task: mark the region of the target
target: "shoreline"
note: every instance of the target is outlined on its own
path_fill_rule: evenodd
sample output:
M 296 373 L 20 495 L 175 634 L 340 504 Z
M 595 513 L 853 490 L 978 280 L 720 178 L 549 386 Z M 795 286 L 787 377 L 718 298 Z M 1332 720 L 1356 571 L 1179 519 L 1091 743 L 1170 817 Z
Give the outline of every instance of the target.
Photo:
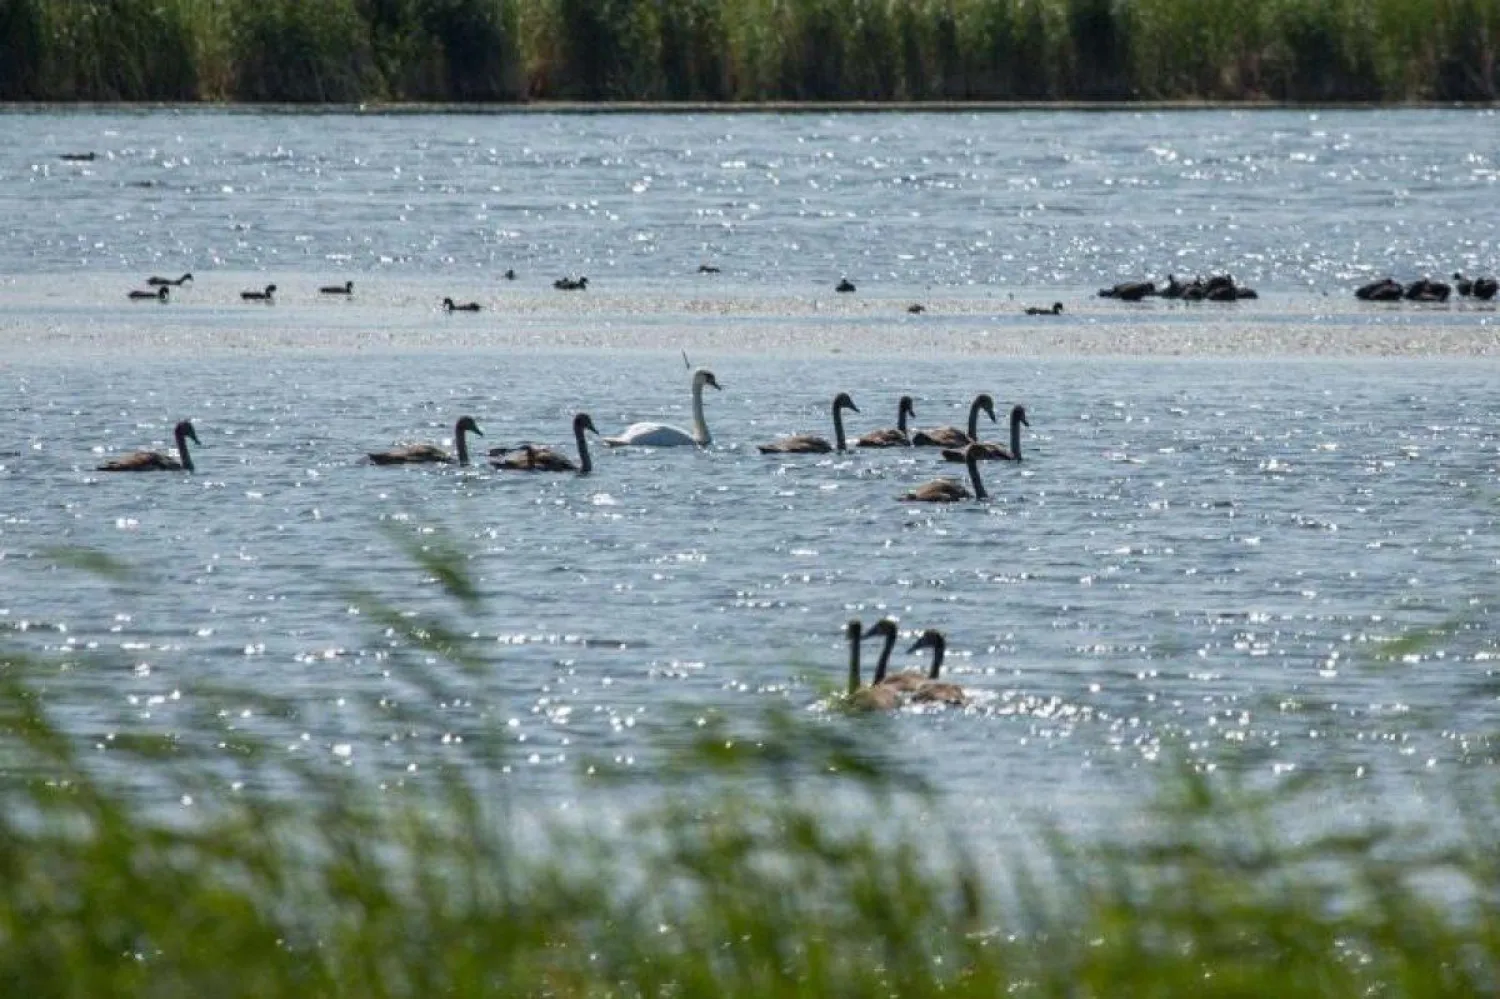
M 0 364 L 181 360 L 238 357 L 360 356 L 382 354 L 451 354 L 501 352 L 660 353 L 872 360 L 887 358 L 1162 361 L 1500 361 L 1500 328 L 1486 327 L 1314 325 L 1305 323 L 1224 325 L 1214 328 L 1185 324 L 1050 324 L 1044 329 L 1016 326 L 978 329 L 926 323 L 921 329 L 887 326 L 831 327 L 806 324 L 732 321 L 714 325 L 604 322 L 575 323 L 566 328 L 525 323 L 452 323 L 436 316 L 426 329 L 408 328 L 219 325 L 163 328 L 92 321 L 38 325 L 0 318 Z
M 1334 111 L 1467 110 L 1479 112 L 1500 109 L 1500 102 L 1417 101 L 1409 102 L 1355 101 L 1306 102 L 1265 100 L 1017 101 L 775 101 L 753 102 L 658 101 L 530 101 L 509 103 L 453 102 L 253 103 L 207 100 L 194 102 L 152 102 L 48 101 L 0 102 L 0 114 L 144 112 L 307 115 L 366 114 L 380 115 L 673 114 L 835 114 L 931 113 L 936 114 L 1070 112 L 1104 113 L 1222 111 Z

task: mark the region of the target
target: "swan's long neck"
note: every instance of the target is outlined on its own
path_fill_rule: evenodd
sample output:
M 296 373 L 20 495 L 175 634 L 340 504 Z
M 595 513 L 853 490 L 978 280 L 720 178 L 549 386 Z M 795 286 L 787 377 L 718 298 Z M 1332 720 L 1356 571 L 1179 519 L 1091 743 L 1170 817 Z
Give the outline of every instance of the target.
M 861 632 L 851 625 L 849 632 L 849 662 L 848 693 L 852 695 L 860 688 L 860 638 Z
M 455 428 L 455 436 L 457 455 L 459 465 L 466 466 L 469 464 L 469 453 L 466 438 L 468 429 L 460 425 Z
M 902 436 L 907 436 L 907 408 L 901 405 L 898 409 L 898 415 L 897 428 Z
M 933 649 L 933 659 L 930 668 L 928 678 L 935 681 L 939 678 L 941 668 L 945 652 L 945 641 L 940 635 L 934 640 Z
M 586 440 L 584 427 L 580 425 L 575 425 L 575 438 L 580 458 L 579 475 L 585 475 L 591 472 L 592 466 L 591 458 Z
M 704 382 L 695 379 L 692 391 L 692 404 L 693 436 L 698 445 L 705 446 L 711 443 L 711 437 L 709 429 L 706 423 L 703 405 L 703 394 Z
M 967 465 L 976 500 L 981 500 L 989 498 L 981 480 L 979 470 L 979 462 L 976 454 L 972 454 L 968 457 Z
M 1021 422 L 1019 416 L 1013 414 L 1010 423 L 1010 451 L 1013 459 L 1017 461 L 1021 461 Z
M 178 432 L 175 436 L 180 462 L 184 470 L 192 472 L 194 467 L 189 454 L 186 442 L 186 433 Z
M 841 409 L 836 403 L 833 408 L 833 420 L 835 429 L 836 445 L 836 450 L 842 452 L 846 450 L 846 438 L 843 423 Z
M 882 650 L 875 671 L 872 684 L 877 684 L 883 681 L 887 675 L 888 663 L 897 639 L 896 632 L 893 630 L 886 633 Z
M 978 441 L 978 422 L 981 409 L 981 404 L 977 399 L 971 405 L 968 421 L 968 435 L 970 442 Z

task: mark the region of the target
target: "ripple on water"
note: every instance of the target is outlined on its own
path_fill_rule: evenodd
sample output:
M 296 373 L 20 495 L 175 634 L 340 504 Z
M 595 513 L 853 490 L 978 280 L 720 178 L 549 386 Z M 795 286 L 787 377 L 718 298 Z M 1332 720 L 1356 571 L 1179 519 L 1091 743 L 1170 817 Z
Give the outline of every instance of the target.
M 1491 759 L 1496 645 L 1486 624 L 1497 548 L 1493 374 L 1483 365 L 908 362 L 899 388 L 881 361 L 736 359 L 719 365 L 736 385 L 714 400 L 714 449 L 601 452 L 594 476 L 507 476 L 484 469 L 367 467 L 359 456 L 395 438 L 440 439 L 457 412 L 473 412 L 491 437 L 558 439 L 580 393 L 597 413 L 666 414 L 682 404 L 681 359 L 645 354 L 495 354 L 469 356 L 459 370 L 405 357 L 307 359 L 288 372 L 250 359 L 26 366 L 24 377 L 38 405 L 3 402 L 17 437 L 54 442 L 13 461 L 0 526 L 1 628 L 61 666 L 52 686 L 64 723 L 81 733 L 183 732 L 194 718 L 214 717 L 221 744 L 203 749 L 231 761 L 251 736 L 290 754 L 372 769 L 394 783 L 488 743 L 494 727 L 512 779 L 557 786 L 580 760 L 643 760 L 654 741 L 690 738 L 692 716 L 777 702 L 805 708 L 844 682 L 843 621 L 895 615 L 909 636 L 932 625 L 948 632 L 950 677 L 973 693 L 964 709 L 913 706 L 892 721 L 891 753 L 921 762 L 952 793 L 994 801 L 995 779 L 1079 801 L 1180 747 L 1261 767 L 1307 767 L 1400 780 Z M 1036 431 L 1025 465 L 986 467 L 994 501 L 919 512 L 895 500 L 902 487 L 947 470 L 924 454 L 869 452 L 793 463 L 750 452 L 766 421 L 791 427 L 824 410 L 829 383 L 872 403 L 912 390 L 935 415 L 976 388 L 1024 385 Z M 202 473 L 194 478 L 93 476 L 94 442 L 146 443 L 183 410 L 197 413 Z M 425 703 L 422 656 L 372 609 L 372 597 L 402 609 L 405 625 L 447 614 L 460 647 L 484 657 L 482 672 L 443 674 L 444 695 Z M 432 543 L 443 526 L 481 588 L 481 610 L 457 613 L 434 581 L 408 564 L 382 529 Z M 139 579 L 117 586 L 46 568 L 35 553 L 58 543 L 94 546 L 137 569 Z M 1432 639 L 1381 658 L 1411 628 L 1441 626 Z M 153 393 L 124 392 L 136 371 L 153 374 Z M 1423 409 L 1419 428 L 1393 397 Z M 391 399 L 437 400 L 402 410 Z

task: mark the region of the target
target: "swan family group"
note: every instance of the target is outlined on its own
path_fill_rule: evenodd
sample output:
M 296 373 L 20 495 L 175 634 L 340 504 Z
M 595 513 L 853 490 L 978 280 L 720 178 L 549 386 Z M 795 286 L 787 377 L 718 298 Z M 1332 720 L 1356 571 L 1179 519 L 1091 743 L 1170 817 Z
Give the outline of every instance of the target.
M 899 497 L 908 502 L 949 502 L 988 498 L 979 471 L 979 463 L 986 460 L 1021 461 L 1020 427 L 1030 425 L 1024 407 L 1016 404 L 1010 412 L 1009 445 L 979 440 L 979 420 L 981 413 L 996 421 L 993 398 L 982 392 L 971 402 L 966 429 L 950 426 L 912 430 L 907 421 L 916 414 L 911 396 L 902 396 L 898 403 L 897 426 L 869 432 L 855 439 L 853 445 L 866 448 L 935 447 L 945 461 L 965 464 L 973 491 L 951 478 L 937 478 Z M 577 461 L 555 448 L 528 443 L 488 449 L 488 463 L 500 471 L 591 473 L 593 465 L 586 434 L 599 434 L 589 413 L 577 413 L 572 422 Z M 655 422 L 635 422 L 616 435 L 601 438 L 610 447 L 643 446 L 649 447 L 706 446 L 712 442 L 704 411 L 704 388 L 722 388 L 712 371 L 700 368 L 691 373 L 692 423 L 690 430 Z M 460 416 L 454 428 L 454 453 L 432 443 L 415 443 L 367 453 L 368 462 L 377 465 L 452 463 L 470 465 L 469 435 L 484 436 L 474 417 Z M 107 472 L 194 471 L 194 465 L 186 442 L 200 443 L 192 422 L 183 420 L 174 427 L 177 456 L 151 450 L 136 451 L 102 463 L 96 469 Z M 844 411 L 860 412 L 849 394 L 840 392 L 831 405 L 834 441 L 815 434 L 798 434 L 757 445 L 762 454 L 817 454 L 848 451 L 849 445 L 843 421 Z
M 925 630 L 908 650 L 908 655 L 930 648 L 933 656 L 927 671 L 905 671 L 893 674 L 888 671 L 890 658 L 898 638 L 899 628 L 894 620 L 885 617 L 865 631 L 858 619 L 847 622 L 846 633 L 849 649 L 849 673 L 844 705 L 857 711 L 884 711 L 896 709 L 909 702 L 963 706 L 969 699 L 961 686 L 939 679 L 946 648 L 946 639 L 942 632 L 935 629 Z M 863 685 L 861 673 L 861 647 L 864 640 L 877 636 L 883 639 L 883 646 L 870 684 Z
M 1023 405 L 1011 408 L 1009 445 L 980 441 L 978 433 L 981 413 L 996 421 L 992 396 L 981 392 L 971 403 L 966 428 L 947 426 L 916 430 L 907 424 L 916 414 L 911 396 L 899 398 L 896 427 L 872 431 L 854 439 L 853 446 L 869 448 L 936 447 L 945 460 L 966 464 L 973 492 L 951 478 L 937 478 L 898 497 L 903 501 L 943 503 L 987 497 L 978 469 L 983 460 L 1021 461 L 1020 427 L 1030 425 Z M 939 680 L 946 644 L 941 631 L 926 630 L 908 652 L 932 649 L 931 667 L 925 672 L 888 673 L 889 661 L 899 633 L 895 621 L 883 619 L 864 632 L 859 621 L 848 622 L 850 658 L 846 706 L 856 710 L 892 710 L 912 701 L 962 705 L 967 701 L 962 687 Z M 577 462 L 554 448 L 527 443 L 488 450 L 488 464 L 502 471 L 589 473 L 593 468 L 586 433 L 599 434 L 589 413 L 578 413 L 571 422 L 578 454 Z M 616 435 L 602 438 L 608 446 L 707 446 L 712 440 L 703 411 L 704 388 L 722 388 L 713 372 L 700 368 L 692 373 L 692 423 L 690 431 L 656 422 L 635 422 Z M 432 443 L 413 443 L 368 453 L 367 460 L 374 465 L 470 464 L 469 435 L 484 436 L 474 417 L 461 416 L 454 427 L 454 453 Z M 201 443 L 191 422 L 183 420 L 174 427 L 177 456 L 145 449 L 117 457 L 96 466 L 102 472 L 194 471 L 188 442 Z M 762 454 L 819 454 L 849 450 L 843 418 L 844 411 L 860 412 L 851 397 L 841 391 L 832 402 L 833 441 L 814 434 L 791 435 L 757 446 Z M 885 641 L 870 685 L 862 685 L 859 648 L 865 639 L 878 636 Z

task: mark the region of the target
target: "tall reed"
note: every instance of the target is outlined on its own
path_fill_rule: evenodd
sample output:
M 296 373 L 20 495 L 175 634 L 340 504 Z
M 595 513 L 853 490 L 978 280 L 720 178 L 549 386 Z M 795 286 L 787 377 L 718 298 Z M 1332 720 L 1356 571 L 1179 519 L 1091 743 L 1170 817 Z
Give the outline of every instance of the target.
M 285 753 L 285 742 L 247 732 L 237 720 L 257 714 L 305 725 L 298 703 L 195 683 L 185 693 L 203 708 L 160 736 L 109 725 L 110 735 L 64 731 L 55 717 L 104 720 L 86 676 L 127 667 L 68 646 L 67 668 L 0 643 L 0 979 L 15 996 L 477 997 L 481 996 L 910 997 L 1280 996 L 1294 997 L 1493 995 L 1500 982 L 1500 858 L 1494 777 L 1480 766 L 1456 793 L 1439 840 L 1381 823 L 1326 829 L 1330 789 L 1309 778 L 1256 789 L 1186 764 L 1162 771 L 1159 795 L 1119 840 L 1042 836 L 1039 850 L 1000 869 L 982 866 L 963 837 L 949 832 L 946 801 L 884 753 L 888 720 L 774 711 L 733 719 L 692 706 L 695 720 L 633 768 L 593 760 L 579 775 L 574 809 L 557 812 L 554 787 L 532 794 L 501 778 L 507 751 L 472 705 L 475 681 L 506 667 L 465 624 L 482 599 L 457 546 L 440 535 L 402 541 L 423 579 L 447 593 L 449 608 L 415 615 L 366 595 L 351 595 L 390 653 L 381 665 L 406 692 L 347 705 L 371 726 L 448 753 L 438 735 L 463 727 L 465 739 L 441 762 L 384 787 L 359 769 Z M 71 559 L 136 586 L 124 568 L 90 555 Z
M 382 99 L 481 101 L 540 99 L 671 100 L 1187 99 L 1324 101 L 1494 100 L 1500 90 L 1500 0 L 299 0 L 0 0 L 0 99 L 343 101 Z

